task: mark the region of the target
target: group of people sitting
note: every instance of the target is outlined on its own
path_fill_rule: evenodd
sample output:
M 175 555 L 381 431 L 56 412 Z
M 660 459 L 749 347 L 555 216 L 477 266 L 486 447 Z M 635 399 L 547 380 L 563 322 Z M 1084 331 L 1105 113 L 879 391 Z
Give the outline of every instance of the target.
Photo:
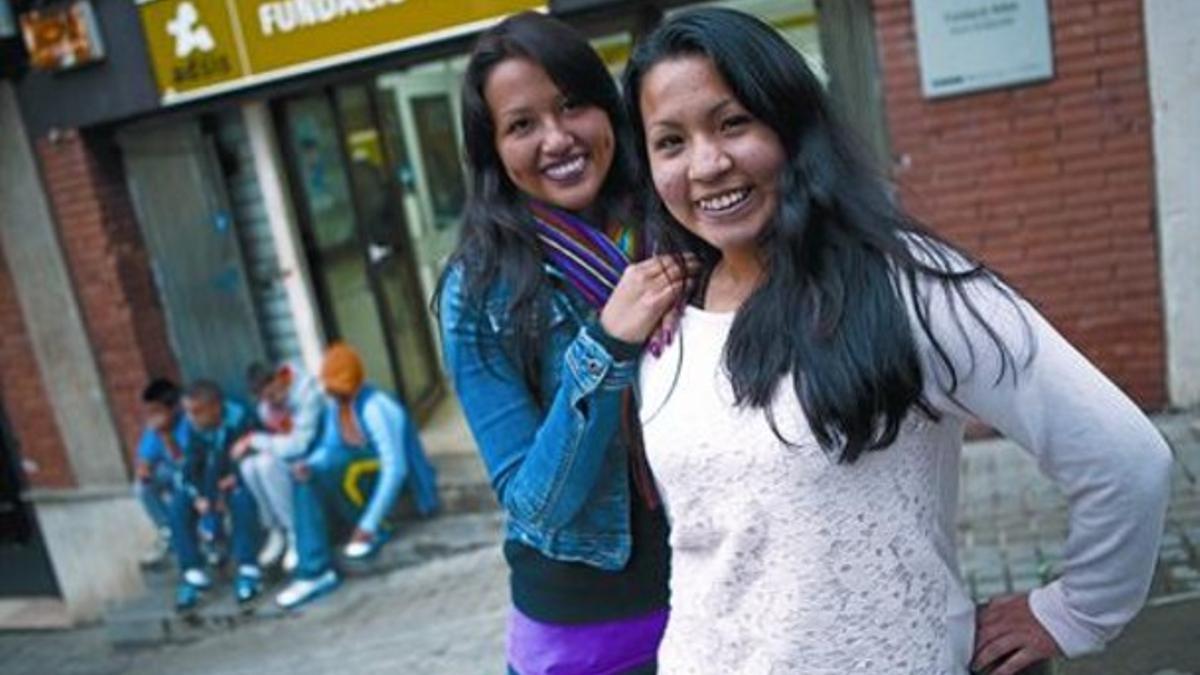
M 231 558 L 235 566 L 234 591 L 238 603 L 250 602 L 263 592 L 263 569 L 278 564 L 292 579 L 274 599 L 279 606 L 291 610 L 328 592 L 340 584 L 332 542 L 344 539 L 343 556 L 354 561 L 372 557 L 391 536 L 389 516 L 405 488 L 412 490 L 417 514 L 428 515 L 438 507 L 435 473 L 422 448 L 415 423 L 395 397 L 366 383 L 362 360 L 349 345 L 335 344 L 326 351 L 317 378 L 294 362 L 272 367 L 256 363 L 247 369 L 247 385 L 256 402 L 253 408 L 231 398 L 214 381 L 198 380 L 181 389 L 166 378 L 153 380 L 142 393 L 145 428 L 137 452 L 135 492 L 160 534 L 154 555 L 161 559 L 172 551 L 180 569 L 175 605 L 180 611 L 194 608 L 213 583 L 209 572 Z

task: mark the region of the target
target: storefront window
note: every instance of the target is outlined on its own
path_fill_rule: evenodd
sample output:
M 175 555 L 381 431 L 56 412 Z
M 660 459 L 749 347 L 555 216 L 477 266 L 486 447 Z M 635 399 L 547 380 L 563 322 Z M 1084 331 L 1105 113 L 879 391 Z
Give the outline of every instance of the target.
M 309 98 L 292 102 L 288 106 L 289 123 L 292 130 L 291 142 L 308 205 L 312 212 L 313 229 L 319 248 L 331 249 L 343 246 L 352 246 L 355 237 L 354 222 L 347 181 L 343 173 L 332 111 L 322 99 Z

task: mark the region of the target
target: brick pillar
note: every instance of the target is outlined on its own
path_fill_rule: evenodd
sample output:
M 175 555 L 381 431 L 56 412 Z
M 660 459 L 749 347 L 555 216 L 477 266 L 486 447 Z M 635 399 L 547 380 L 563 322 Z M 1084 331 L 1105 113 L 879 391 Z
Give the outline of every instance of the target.
M 128 452 L 132 453 L 142 426 L 138 415 L 141 391 L 150 378 L 160 376 L 178 377 L 178 368 L 168 342 L 165 318 L 152 276 L 149 256 L 139 231 L 125 183 L 123 166 L 114 143 L 105 135 L 68 130 L 55 136 L 36 139 L 36 149 L 43 168 L 45 188 L 53 209 L 61 243 L 73 278 L 90 340 L 98 361 L 109 403 Z
M 1041 83 L 929 101 L 922 97 L 911 0 L 874 0 L 875 23 L 895 172 L 906 206 L 931 226 L 1005 274 L 1080 349 L 1145 408 L 1159 408 L 1166 402 L 1163 323 L 1153 203 L 1153 179 L 1148 81 L 1140 0 L 1050 0 L 1049 5 L 1053 31 L 1054 79 Z
M 4 255 L 0 252 L 0 401 L 17 446 L 17 455 L 21 458 L 30 487 L 39 488 L 69 488 L 77 485 L 70 467 L 64 442 L 56 424 L 49 398 L 42 382 L 35 353 L 30 342 Z

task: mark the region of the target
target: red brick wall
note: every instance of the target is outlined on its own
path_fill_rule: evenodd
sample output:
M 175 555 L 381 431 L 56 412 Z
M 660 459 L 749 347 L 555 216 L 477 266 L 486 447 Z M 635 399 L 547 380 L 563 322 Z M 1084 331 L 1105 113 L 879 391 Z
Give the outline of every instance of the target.
M 1154 218 L 1150 109 L 1140 0 L 1049 0 L 1053 28 L 1054 78 L 1044 83 L 932 101 L 922 98 L 911 0 L 873 0 L 879 56 L 895 175 L 901 185 L 906 206 L 933 227 L 1007 275 L 1061 331 L 1145 408 L 1165 405 L 1164 339 Z
M 126 187 L 121 160 L 114 146 L 102 136 L 89 137 L 71 129 L 55 139 L 41 138 L 35 144 L 42 164 L 44 180 L 93 350 L 97 357 L 109 404 L 131 457 L 141 425 L 138 415 L 141 391 L 150 378 L 161 375 L 176 376 L 178 371 L 168 344 L 165 319 L 150 270 L 149 257 L 138 229 Z
M 64 442 L 58 430 L 46 391 L 42 382 L 36 359 L 25 327 L 13 284 L 4 256 L 0 253 L 0 398 L 10 430 L 17 443 L 17 454 L 27 466 L 26 476 L 31 486 L 42 488 L 66 488 L 75 486 L 75 480 L 70 468 Z

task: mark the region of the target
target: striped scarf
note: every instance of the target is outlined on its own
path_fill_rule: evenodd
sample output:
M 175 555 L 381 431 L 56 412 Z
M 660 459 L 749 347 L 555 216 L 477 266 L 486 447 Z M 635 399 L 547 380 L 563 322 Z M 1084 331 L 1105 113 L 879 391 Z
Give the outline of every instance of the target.
M 641 255 L 639 238 L 633 227 L 619 225 L 607 234 L 575 215 L 540 202 L 530 201 L 529 205 L 545 257 L 585 299 L 598 312 L 605 306 L 625 269 Z M 637 407 L 631 389 L 623 393 L 622 424 L 630 450 L 635 488 L 650 509 L 658 508 L 659 499 L 645 456 L 640 427 L 637 420 Z
M 584 297 L 593 308 L 600 310 L 607 302 L 625 269 L 639 254 L 635 232 L 629 227 L 620 227 L 610 236 L 577 216 L 539 202 L 530 201 L 529 207 L 533 215 L 545 256 Z

